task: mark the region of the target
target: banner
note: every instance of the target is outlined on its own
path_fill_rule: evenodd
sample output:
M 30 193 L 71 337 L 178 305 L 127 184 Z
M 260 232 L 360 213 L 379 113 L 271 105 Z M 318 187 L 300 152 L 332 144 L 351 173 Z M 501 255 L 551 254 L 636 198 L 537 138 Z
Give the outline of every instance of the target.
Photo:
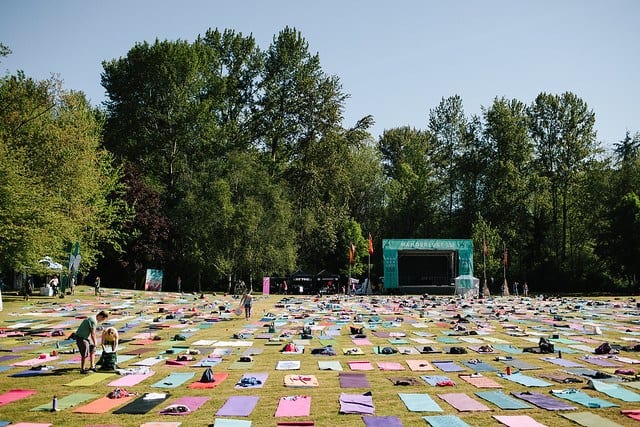
M 270 277 L 263 277 L 263 283 L 262 281 L 263 286 L 263 290 L 262 291 L 263 295 L 269 295 L 270 293 Z
M 148 291 L 162 291 L 163 270 L 147 269 L 146 273 L 145 284 L 144 290 Z

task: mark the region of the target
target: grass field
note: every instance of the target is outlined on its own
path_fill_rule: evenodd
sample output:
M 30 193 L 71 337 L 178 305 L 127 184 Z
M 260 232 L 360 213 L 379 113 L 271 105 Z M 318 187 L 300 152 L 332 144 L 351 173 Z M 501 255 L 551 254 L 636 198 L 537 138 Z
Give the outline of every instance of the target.
M 110 425 L 137 426 L 155 421 L 181 422 L 183 426 L 213 426 L 216 412 L 231 395 L 259 396 L 258 404 L 248 417 L 230 417 L 252 421 L 252 426 L 274 426 L 281 420 L 313 420 L 316 426 L 364 426 L 361 415 L 339 413 L 339 393 L 361 394 L 371 390 L 377 416 L 399 416 L 404 426 L 428 426 L 422 416 L 455 414 L 471 426 L 501 425 L 493 415 L 529 415 L 541 424 L 551 426 L 576 426 L 557 412 L 540 409 L 504 410 L 475 396 L 474 392 L 485 391 L 459 379 L 457 373 L 411 371 L 406 364 L 407 359 L 467 361 L 476 358 L 506 373 L 506 365 L 494 358 L 510 356 L 541 368 L 522 373 L 537 378 L 540 373 L 560 372 L 563 368 L 543 360 L 541 354 L 477 353 L 469 348 L 484 344 L 504 341 L 518 348 L 534 346 L 540 335 L 565 339 L 559 347 L 571 349 L 566 340 L 581 339 L 574 353 L 562 353 L 563 358 L 603 372 L 613 373 L 614 368 L 601 368 L 582 361 L 585 351 L 581 346 L 594 347 L 601 341 L 629 345 L 640 334 L 636 303 L 628 298 L 590 300 L 577 298 L 551 300 L 495 298 L 481 302 L 457 301 L 445 296 L 422 301 L 418 298 L 378 296 L 315 300 L 307 295 L 284 306 L 281 295 L 255 297 L 252 318 L 248 321 L 232 312 L 228 320 L 210 321 L 220 316 L 221 305 L 236 309 L 239 301 L 229 296 L 206 295 L 204 299 L 192 294 L 150 293 L 105 289 L 99 300 L 90 288 L 78 287 L 76 295 L 63 298 L 33 297 L 28 301 L 14 295 L 4 295 L 0 323 L 4 331 L 25 331 L 25 337 L 0 337 L 0 356 L 19 356 L 0 362 L 2 367 L 57 350 L 60 358 L 50 363 L 56 368 L 49 373 L 28 377 L 9 376 L 28 368 L 14 366 L 0 372 L 0 394 L 13 389 L 34 389 L 36 394 L 0 407 L 0 420 L 68 426 Z M 262 353 L 254 356 L 254 366 L 245 370 L 228 370 L 247 347 L 237 347 L 214 368 L 214 372 L 228 372 L 228 378 L 214 389 L 188 389 L 188 384 L 199 379 L 205 368 L 159 363 L 151 367 L 156 375 L 128 389 L 141 395 L 150 392 L 169 392 L 170 398 L 147 413 L 139 415 L 78 414 L 66 409 L 56 412 L 31 410 L 37 406 L 50 404 L 54 395 L 59 399 L 74 393 L 92 393 L 101 398 L 114 388 L 106 385 L 118 376 L 105 379 L 92 386 L 64 385 L 86 377 L 79 372 L 79 363 L 63 363 L 78 354 L 63 354 L 75 346 L 56 348 L 56 344 L 74 331 L 83 317 L 102 309 L 112 312 L 110 322 L 122 330 L 120 355 L 135 348 L 148 347 L 149 352 L 120 364 L 124 368 L 145 357 L 164 357 L 175 360 L 176 354 L 160 354 L 169 348 L 182 346 L 200 350 L 204 356 L 214 348 L 191 346 L 199 340 L 234 341 L 233 334 L 250 333 L 254 348 L 263 348 Z M 496 380 L 505 394 L 530 390 L 547 394 L 553 389 L 577 388 L 591 396 L 598 397 L 620 406 L 611 408 L 589 408 L 576 404 L 578 412 L 592 412 L 620 425 L 633 425 L 637 422 L 620 414 L 621 409 L 640 409 L 640 403 L 625 402 L 586 388 L 588 377 L 580 384 L 554 384 L 550 386 L 529 388 L 505 380 L 492 372 L 484 372 L 483 376 Z M 255 338 L 256 334 L 267 333 L 270 322 L 260 320 L 267 312 L 279 318 L 275 336 L 288 331 L 297 339 L 303 325 L 313 322 L 313 337 L 301 355 L 282 355 L 282 345 L 265 345 L 268 340 Z M 370 361 L 375 369 L 365 372 L 371 387 L 355 389 L 340 389 L 338 372 L 318 369 L 318 360 L 338 360 L 346 373 L 350 372 L 347 361 Z M 306 395 L 312 398 L 310 417 L 274 418 L 280 397 Z M 468 354 L 375 354 L 374 347 L 397 346 L 430 346 L 442 349 L 452 346 L 466 347 Z M 159 411 L 182 396 L 205 396 L 210 398 L 200 409 L 186 416 L 159 415 Z M 410 412 L 399 397 L 398 393 L 426 393 L 443 408 L 443 412 Z M 442 393 L 463 393 L 485 404 L 491 412 L 460 412 L 438 397 Z M 313 356 L 309 349 L 321 347 L 317 337 L 339 321 L 340 334 L 334 338 L 337 356 Z M 365 355 L 343 355 L 342 349 L 354 347 L 348 326 L 361 325 L 372 345 L 359 345 Z M 244 373 L 267 372 L 270 376 L 261 389 L 239 389 L 233 388 Z M 284 386 L 284 376 L 291 374 L 315 375 L 320 386 L 312 388 L 289 388 Z M 175 372 L 194 372 L 194 378 L 175 388 L 154 388 L 150 386 Z M 481 334 L 448 337 L 469 340 L 448 345 L 437 340 L 454 332 L 453 328 L 461 316 L 471 321 L 459 325 Z M 419 375 L 446 375 L 456 383 L 455 387 L 432 387 L 421 379 Z M 604 335 L 588 336 L 580 333 L 578 325 L 586 322 L 597 323 Z M 274 369 L 279 360 L 300 360 L 300 371 L 279 371 Z M 133 345 L 132 338 L 143 332 L 162 338 L 144 345 Z M 384 371 L 378 368 L 377 362 L 400 362 L 403 371 Z M 411 377 L 419 380 L 416 385 L 393 386 L 392 377 Z M 404 336 L 405 344 L 392 344 L 388 338 L 375 336 L 374 332 Z M 63 328 L 65 337 L 33 336 L 34 331 L 44 332 Z M 186 341 L 172 341 L 177 333 L 187 336 Z M 621 356 L 633 358 L 640 353 L 622 352 Z M 432 340 L 433 344 L 416 343 L 413 339 Z M 633 364 L 621 363 L 622 368 L 636 370 Z M 363 323 L 353 322 L 357 314 L 362 316 Z

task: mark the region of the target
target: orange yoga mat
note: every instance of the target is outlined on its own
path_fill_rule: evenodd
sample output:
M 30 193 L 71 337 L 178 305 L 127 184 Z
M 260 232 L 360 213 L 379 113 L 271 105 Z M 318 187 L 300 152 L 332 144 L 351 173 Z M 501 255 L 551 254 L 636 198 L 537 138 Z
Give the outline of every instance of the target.
M 128 402 L 137 396 L 133 395 L 129 396 L 120 398 L 114 398 L 114 399 L 106 397 L 106 396 L 93 401 L 86 405 L 73 409 L 72 412 L 77 413 L 96 414 L 100 414 L 105 413 L 115 408 Z

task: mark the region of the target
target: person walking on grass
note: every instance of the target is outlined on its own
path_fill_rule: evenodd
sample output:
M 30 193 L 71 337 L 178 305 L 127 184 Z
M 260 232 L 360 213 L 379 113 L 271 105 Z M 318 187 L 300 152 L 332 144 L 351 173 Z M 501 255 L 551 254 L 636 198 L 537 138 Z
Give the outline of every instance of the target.
M 97 339 L 96 336 L 96 331 L 98 324 L 104 321 L 108 318 L 108 314 L 104 311 L 100 311 L 96 316 L 89 316 L 83 320 L 74 335 L 81 357 L 81 368 L 80 372 L 84 375 L 88 371 L 96 372 L 95 363 L 95 355 Z M 89 369 L 85 369 L 87 359 L 89 359 Z
M 246 291 L 245 291 L 242 297 L 241 301 L 241 305 L 244 306 L 245 313 L 245 317 L 248 321 L 249 317 L 250 319 L 251 313 L 252 298 L 251 294 Z

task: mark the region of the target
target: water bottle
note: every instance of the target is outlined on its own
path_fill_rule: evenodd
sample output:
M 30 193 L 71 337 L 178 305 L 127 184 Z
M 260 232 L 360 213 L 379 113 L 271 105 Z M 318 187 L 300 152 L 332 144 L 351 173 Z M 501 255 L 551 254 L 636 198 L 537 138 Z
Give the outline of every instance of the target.
M 57 405 L 58 401 L 57 400 L 57 396 L 54 395 L 53 398 L 52 403 L 52 407 L 51 412 L 59 411 L 58 410 Z
M 511 375 L 511 368 L 508 366 L 507 365 L 506 371 L 506 375 Z

